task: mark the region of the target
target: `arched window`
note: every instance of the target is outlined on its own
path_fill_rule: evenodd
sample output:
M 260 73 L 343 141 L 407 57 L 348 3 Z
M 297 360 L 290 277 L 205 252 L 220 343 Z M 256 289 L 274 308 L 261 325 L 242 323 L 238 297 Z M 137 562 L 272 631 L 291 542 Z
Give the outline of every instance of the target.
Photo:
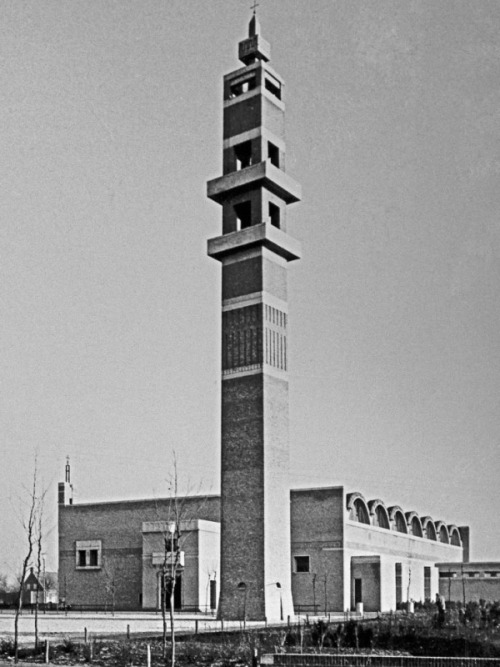
M 450 540 L 450 544 L 456 546 L 462 546 L 462 544 L 460 534 L 458 528 L 454 525 L 450 525 L 449 527 L 448 525 L 448 529 Z
M 384 504 L 381 500 L 377 499 L 369 502 L 368 505 L 369 511 L 372 518 L 371 521 L 372 525 L 375 526 L 386 529 L 390 529 L 389 518 L 386 508 Z
M 399 506 L 393 506 L 389 508 L 389 517 L 394 531 L 406 534 L 408 533 L 408 529 L 404 514 L 402 510 Z
M 353 504 L 349 517 L 351 520 L 366 524 L 369 524 L 369 518 L 368 513 L 364 504 L 360 499 L 356 499 Z
M 442 543 L 449 544 L 449 535 L 448 530 L 445 524 L 441 521 L 437 521 L 435 524 L 436 533 L 438 541 Z
M 407 522 L 408 530 L 409 534 L 419 537 L 423 537 L 422 526 L 420 520 L 417 514 L 413 512 L 407 512 L 405 516 Z
M 422 517 L 422 526 L 425 533 L 426 538 L 433 541 L 437 541 L 436 529 L 432 520 L 430 517 Z
M 363 496 L 359 493 L 352 493 L 347 496 L 347 508 L 349 511 L 349 520 L 365 524 L 370 524 L 368 508 Z

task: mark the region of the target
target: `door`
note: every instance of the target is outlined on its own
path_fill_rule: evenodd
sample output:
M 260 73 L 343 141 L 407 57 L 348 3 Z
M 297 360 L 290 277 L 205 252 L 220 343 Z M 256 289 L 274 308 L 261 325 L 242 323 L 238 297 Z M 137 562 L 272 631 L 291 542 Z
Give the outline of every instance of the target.
M 171 580 L 168 575 L 162 576 L 160 572 L 158 579 L 158 609 L 162 609 L 162 592 L 164 592 L 165 600 L 165 609 L 170 611 L 171 595 Z M 182 575 L 177 573 L 174 594 L 174 610 L 180 610 L 182 607 Z M 164 581 L 164 586 L 162 585 Z

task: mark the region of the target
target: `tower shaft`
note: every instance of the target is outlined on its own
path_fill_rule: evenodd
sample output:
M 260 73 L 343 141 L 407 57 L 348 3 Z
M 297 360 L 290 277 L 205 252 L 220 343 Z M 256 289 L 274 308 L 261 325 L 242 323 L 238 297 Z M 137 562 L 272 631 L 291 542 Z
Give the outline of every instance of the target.
M 221 513 L 221 595 L 219 613 L 223 618 L 242 619 L 278 618 L 292 613 L 290 562 L 290 525 L 288 463 L 288 349 L 287 263 L 299 257 L 299 244 L 286 234 L 286 205 L 300 199 L 300 187 L 283 171 L 285 162 L 283 81 L 268 64 L 269 47 L 260 36 L 257 22 L 252 18 L 248 39 L 239 44 L 240 58 L 246 66 L 224 77 L 224 121 L 223 176 L 208 183 L 208 196 L 222 205 L 223 235 L 209 241 L 208 254 L 222 262 L 222 338 Z

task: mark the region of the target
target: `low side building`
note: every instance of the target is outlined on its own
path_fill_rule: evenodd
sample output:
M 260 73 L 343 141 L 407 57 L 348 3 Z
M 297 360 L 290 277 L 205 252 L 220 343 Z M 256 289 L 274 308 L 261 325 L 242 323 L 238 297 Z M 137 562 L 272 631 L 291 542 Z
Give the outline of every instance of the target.
M 485 600 L 487 602 L 500 601 L 500 561 L 486 561 L 482 562 L 468 562 L 464 563 L 448 562 L 441 562 L 436 565 L 439 577 L 439 592 L 447 601 L 464 602 Z
M 66 497 L 67 504 L 59 504 L 59 594 L 61 603 L 80 608 L 115 608 L 124 610 L 157 609 L 159 602 L 159 574 L 162 567 L 166 540 L 168 545 L 168 524 L 175 516 L 172 499 L 139 500 L 86 504 L 73 504 L 71 498 Z M 184 608 L 205 608 L 208 573 L 218 571 L 219 545 L 220 497 L 191 497 L 182 499 L 182 512 L 180 548 L 183 552 L 186 565 L 182 574 L 182 583 L 177 589 L 176 606 Z
M 420 519 L 415 512 L 405 512 L 398 506 L 387 507 L 379 498 L 368 502 L 360 493 L 346 494 L 344 488 L 340 487 L 292 490 L 291 514 L 292 534 L 292 589 L 295 606 L 307 611 L 352 610 L 361 602 L 365 611 L 391 611 L 408 600 L 421 601 L 433 598 L 439 589 L 438 574 L 434 566 L 442 557 L 451 562 L 461 563 L 464 551 L 462 534 L 468 537 L 468 531 L 427 517 Z
M 319 613 L 344 611 L 362 603 L 365 611 L 390 611 L 410 598 L 417 601 L 434 598 L 440 584 L 436 562 L 452 563 L 459 572 L 464 553 L 468 553 L 468 530 L 426 517 L 421 519 L 415 512 L 405 512 L 397 506 L 387 508 L 381 500 L 366 501 L 360 493 L 346 493 L 343 486 L 296 490 L 291 491 L 291 545 L 290 562 L 294 607 L 297 612 Z M 169 530 L 174 516 L 172 499 L 142 500 L 73 505 L 70 491 L 59 495 L 59 577 L 61 602 L 76 608 L 160 609 L 163 575 L 168 577 L 175 537 Z M 182 561 L 175 589 L 175 608 L 185 610 L 213 611 L 218 603 L 220 572 L 220 497 L 212 496 L 207 498 L 188 497 L 177 500 L 182 507 L 179 543 Z M 245 582 L 245 602 L 251 598 L 253 582 Z M 276 618 L 281 611 L 277 597 Z

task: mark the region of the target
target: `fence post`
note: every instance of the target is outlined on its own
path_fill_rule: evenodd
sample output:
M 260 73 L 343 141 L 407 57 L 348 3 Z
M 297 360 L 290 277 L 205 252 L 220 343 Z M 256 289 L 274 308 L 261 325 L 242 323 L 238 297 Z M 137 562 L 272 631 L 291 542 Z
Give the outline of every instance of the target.
M 198 619 L 196 619 L 195 622 L 195 635 L 199 634 L 198 633 Z
M 151 645 L 149 644 L 147 644 L 147 667 L 151 667 Z
M 130 640 L 130 626 L 131 625 L 127 624 L 127 639 Z
M 87 627 L 84 627 L 84 642 L 86 645 L 88 637 Z
M 45 663 L 49 663 L 49 652 L 50 654 L 49 647 L 49 639 L 46 639 L 45 646 Z

